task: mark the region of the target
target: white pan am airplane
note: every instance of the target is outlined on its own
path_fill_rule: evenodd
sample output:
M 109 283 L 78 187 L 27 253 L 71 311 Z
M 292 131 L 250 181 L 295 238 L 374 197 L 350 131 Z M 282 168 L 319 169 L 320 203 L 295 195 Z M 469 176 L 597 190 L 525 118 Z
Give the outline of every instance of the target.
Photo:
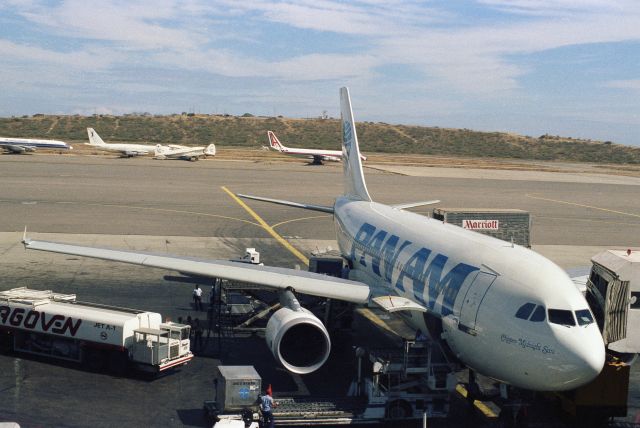
M 372 201 L 365 184 L 348 89 L 342 87 L 340 91 L 342 117 L 344 194 L 336 199 L 334 206 L 322 206 L 256 197 L 249 198 L 330 213 L 334 216 L 340 250 L 350 264 L 349 280 L 283 268 L 254 266 L 218 260 L 209 260 L 99 248 L 24 239 L 25 248 L 124 262 L 178 271 L 185 274 L 224 278 L 261 284 L 280 290 L 282 306 L 267 323 L 266 340 L 275 357 L 288 369 L 297 373 L 309 373 L 320 367 L 329 356 L 330 340 L 325 328 L 317 318 L 301 307 L 294 292 L 364 304 L 373 303 L 394 312 L 402 312 L 409 324 L 428 333 L 463 364 L 484 375 L 521 388 L 544 391 L 573 389 L 589 382 L 599 374 L 605 361 L 605 351 L 602 337 L 585 300 L 566 273 L 551 261 L 528 249 L 403 210 L 430 202 L 389 206 Z
M 68 150 L 73 148 L 63 141 L 55 140 L 20 138 L 14 138 L 0 137 L 0 148 L 4 149 L 7 152 L 21 154 L 27 152 L 35 152 L 37 148 L 56 149 L 63 149 Z
M 343 152 L 338 150 L 305 149 L 303 148 L 290 148 L 283 145 L 276 136 L 273 131 L 268 131 L 269 146 L 273 149 L 281 153 L 294 156 L 312 159 L 312 165 L 322 165 L 323 161 L 333 161 L 338 162 L 342 160 Z M 362 161 L 366 160 L 365 155 L 359 154 L 360 158 Z

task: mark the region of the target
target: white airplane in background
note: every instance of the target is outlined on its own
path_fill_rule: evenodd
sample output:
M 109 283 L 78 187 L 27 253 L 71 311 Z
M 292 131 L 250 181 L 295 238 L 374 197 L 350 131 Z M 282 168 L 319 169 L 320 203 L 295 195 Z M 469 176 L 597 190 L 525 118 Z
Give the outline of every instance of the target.
M 214 156 L 216 152 L 215 145 L 212 144 L 206 147 L 192 147 L 180 145 L 149 145 L 135 144 L 115 143 L 111 144 L 105 143 L 93 128 L 87 128 L 89 139 L 89 143 L 86 144 L 101 150 L 120 152 L 123 157 L 131 157 L 152 154 L 157 158 L 162 159 L 168 158 L 173 159 L 197 160 L 201 156 Z
M 162 145 L 157 144 L 157 145 L 132 144 L 126 143 L 105 143 L 95 130 L 92 128 L 87 128 L 87 132 L 89 137 L 89 143 L 85 143 L 85 144 L 101 150 L 117 152 L 121 154 L 124 157 L 132 157 L 136 156 L 154 154 L 157 147 Z M 187 146 L 175 145 L 165 146 L 168 147 L 178 149 L 185 149 L 190 148 Z
M 89 139 L 89 143 L 85 143 L 85 144 L 101 150 L 117 152 L 121 154 L 122 157 L 131 157 L 143 155 L 153 154 L 156 146 L 154 145 L 133 144 L 123 143 L 105 143 L 95 130 L 92 128 L 87 128 L 87 131 Z
M 123 262 L 178 271 L 186 274 L 256 283 L 279 290 L 282 307 L 268 321 L 265 338 L 273 354 L 286 368 L 296 373 L 309 373 L 320 367 L 328 357 L 331 343 L 327 332 L 320 320 L 300 305 L 294 293 L 300 293 L 363 304 L 375 304 L 390 312 L 400 313 L 411 326 L 426 332 L 458 361 L 473 370 L 505 383 L 531 390 L 547 391 L 572 389 L 588 383 L 600 373 L 606 358 L 603 340 L 585 299 L 565 272 L 551 261 L 526 248 L 403 210 L 410 207 L 423 205 L 434 201 L 389 206 L 372 201 L 365 183 L 348 88 L 341 88 L 341 99 L 344 194 L 336 198 L 334 206 L 323 206 L 244 195 L 238 196 L 333 214 L 341 253 L 350 265 L 349 280 L 290 269 L 122 250 L 108 249 L 23 239 L 26 248 Z
M 313 159 L 312 165 L 321 165 L 325 161 L 341 161 L 343 155 L 343 151 L 333 150 L 307 149 L 301 148 L 290 148 L 283 145 L 272 131 L 268 131 L 268 136 L 270 147 L 275 150 L 281 153 L 300 157 L 304 157 Z M 361 154 L 359 155 L 362 161 L 366 160 L 366 157 Z
M 210 144 L 207 146 L 196 147 L 180 146 L 168 146 L 156 145 L 154 152 L 154 157 L 158 159 L 180 159 L 192 161 L 195 161 L 204 156 L 216 156 L 216 149 L 215 144 Z
M 38 148 L 61 149 L 71 149 L 73 148 L 66 143 L 58 140 L 33 139 L 23 138 L 14 138 L 0 137 L 0 147 L 8 152 L 21 154 L 27 152 L 34 152 Z

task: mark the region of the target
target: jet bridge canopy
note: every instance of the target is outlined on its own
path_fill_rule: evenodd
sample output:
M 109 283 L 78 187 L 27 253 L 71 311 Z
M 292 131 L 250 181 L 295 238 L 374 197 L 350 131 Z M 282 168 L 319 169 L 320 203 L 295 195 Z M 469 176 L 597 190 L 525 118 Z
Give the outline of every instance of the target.
M 593 311 L 604 338 L 610 350 L 623 353 L 640 353 L 640 332 L 635 328 L 640 322 L 640 251 L 606 250 L 592 258 L 593 265 L 587 284 L 587 299 Z

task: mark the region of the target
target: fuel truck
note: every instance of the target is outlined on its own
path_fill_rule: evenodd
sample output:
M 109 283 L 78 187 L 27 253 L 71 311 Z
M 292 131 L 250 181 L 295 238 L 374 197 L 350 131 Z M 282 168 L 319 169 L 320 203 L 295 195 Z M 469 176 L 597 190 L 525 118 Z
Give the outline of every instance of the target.
M 108 371 L 120 375 L 125 374 L 129 369 L 156 374 L 172 368 L 187 364 L 193 357 L 190 347 L 190 326 L 171 322 L 162 322 L 162 314 L 138 310 L 77 301 L 75 294 L 55 293 L 49 290 L 37 290 L 22 287 L 0 292 L 0 349 L 5 352 L 25 353 L 47 358 L 77 362 L 94 371 Z

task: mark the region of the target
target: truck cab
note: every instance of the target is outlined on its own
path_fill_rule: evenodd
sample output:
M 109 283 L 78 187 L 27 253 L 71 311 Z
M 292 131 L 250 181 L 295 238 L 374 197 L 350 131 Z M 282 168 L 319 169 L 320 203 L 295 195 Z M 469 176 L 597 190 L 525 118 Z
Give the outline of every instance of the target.
M 190 350 L 190 326 L 171 322 L 160 324 L 158 329 L 142 327 L 134 330 L 134 343 L 131 349 L 131 360 L 138 365 L 141 369 L 161 372 L 169 368 L 173 367 L 193 358 L 193 355 Z

